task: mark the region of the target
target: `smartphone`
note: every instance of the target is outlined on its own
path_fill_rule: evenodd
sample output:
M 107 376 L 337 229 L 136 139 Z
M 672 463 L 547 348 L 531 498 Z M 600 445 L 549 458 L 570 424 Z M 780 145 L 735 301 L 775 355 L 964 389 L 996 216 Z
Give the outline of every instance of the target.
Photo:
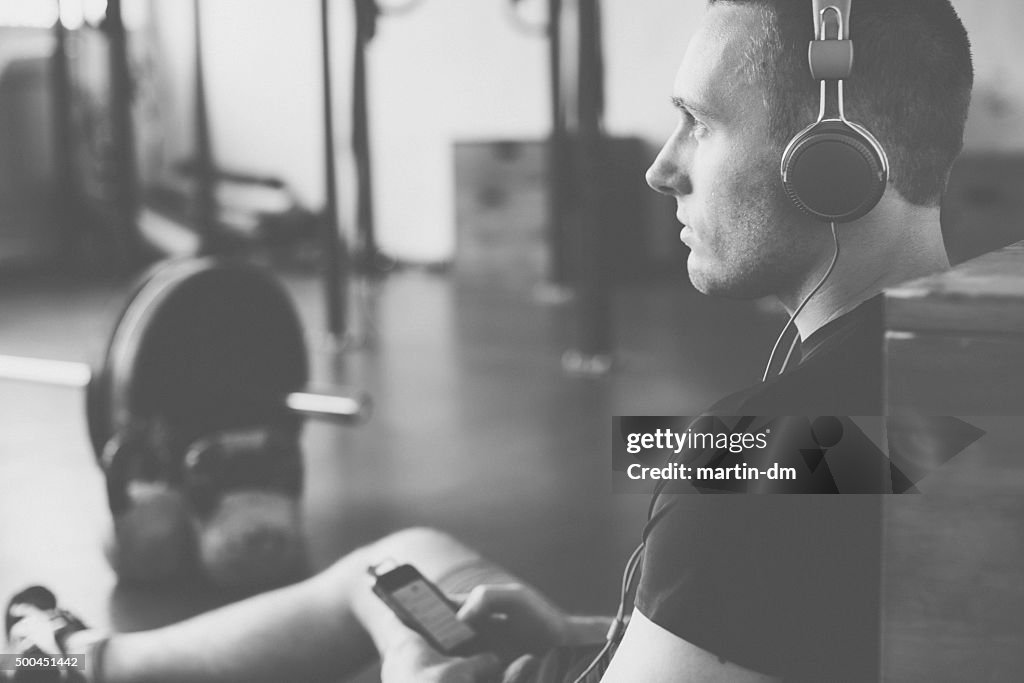
M 456 606 L 433 584 L 429 581 L 413 566 L 404 564 L 379 574 L 373 566 L 369 570 L 374 579 L 372 587 L 374 592 L 396 615 L 404 624 L 418 633 L 433 647 L 441 653 L 450 656 L 467 656 L 481 651 L 480 639 L 476 631 L 458 619 Z

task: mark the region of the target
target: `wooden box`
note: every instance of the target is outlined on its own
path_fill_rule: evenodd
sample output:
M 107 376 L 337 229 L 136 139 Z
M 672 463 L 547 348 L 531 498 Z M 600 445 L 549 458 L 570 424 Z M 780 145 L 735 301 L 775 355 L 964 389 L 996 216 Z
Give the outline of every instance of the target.
M 454 147 L 456 198 L 456 269 L 459 273 L 484 276 L 503 285 L 539 284 L 551 273 L 552 239 L 561 240 L 558 247 L 565 252 L 565 276 L 571 282 L 575 256 L 565 225 L 554 231 L 550 224 L 549 193 L 553 191 L 545 141 L 457 141 Z M 615 281 L 643 280 L 668 274 L 681 277 L 687 253 L 678 239 L 679 226 L 674 223 L 674 204 L 650 189 L 645 183 L 645 171 L 656 155 L 642 139 L 628 138 L 609 138 L 602 196 L 606 202 L 604 234 L 605 277 Z
M 983 437 L 919 483 L 922 493 L 887 497 L 884 518 L 882 681 L 1020 681 L 1024 671 L 1024 254 L 1022 242 L 965 263 L 949 272 L 908 283 L 886 293 L 886 384 L 888 412 L 958 417 L 985 432 Z

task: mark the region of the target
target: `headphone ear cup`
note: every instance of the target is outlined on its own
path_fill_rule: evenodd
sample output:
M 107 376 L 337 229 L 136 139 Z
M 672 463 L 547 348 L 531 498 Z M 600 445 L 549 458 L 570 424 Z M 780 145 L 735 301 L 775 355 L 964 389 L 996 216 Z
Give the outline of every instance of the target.
M 826 222 L 849 222 L 864 216 L 876 206 L 885 192 L 888 176 L 887 164 L 881 147 L 867 131 L 841 121 L 824 121 L 811 126 L 796 136 L 787 146 L 782 163 L 782 180 L 788 196 L 803 211 Z

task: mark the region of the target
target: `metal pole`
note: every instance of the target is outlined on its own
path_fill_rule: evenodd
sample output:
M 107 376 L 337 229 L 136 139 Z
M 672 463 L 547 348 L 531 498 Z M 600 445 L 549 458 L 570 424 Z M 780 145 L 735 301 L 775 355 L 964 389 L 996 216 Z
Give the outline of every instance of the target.
M 132 103 L 134 88 L 129 60 L 127 31 L 123 20 L 121 0 L 108 0 L 103 30 L 107 37 L 109 48 L 111 139 L 115 191 L 113 218 L 116 224 L 116 236 L 127 260 L 133 260 L 139 249 L 139 238 L 136 222 L 140 203 L 137 174 Z
M 211 133 L 205 84 L 205 74 L 202 44 L 202 26 L 200 0 L 194 0 L 194 80 L 195 168 L 193 206 L 193 217 L 195 228 L 201 239 L 200 251 L 204 254 L 217 253 L 223 246 L 216 215 L 215 183 Z
M 57 215 L 61 237 L 60 260 L 69 266 L 80 259 L 84 226 L 78 224 L 82 214 L 80 204 L 81 196 L 76 182 L 74 168 L 74 136 L 71 110 L 72 106 L 72 86 L 67 41 L 67 30 L 60 18 L 62 6 L 61 0 L 56 0 L 58 19 L 54 25 L 55 45 L 53 56 L 52 82 L 54 102 L 54 146 L 56 170 L 56 195 L 54 204 L 57 208 Z
M 602 206 L 607 165 L 606 139 L 603 128 L 604 90 L 604 71 L 601 44 L 600 0 L 565 0 L 577 6 L 579 63 L 575 118 L 577 126 L 572 142 L 576 208 L 576 217 L 571 226 L 578 256 L 576 272 L 576 347 L 562 358 L 567 371 L 588 375 L 602 375 L 611 367 L 611 297 L 606 234 L 609 228 Z
M 549 0 L 548 19 L 550 92 L 552 122 L 547 151 L 549 179 L 548 206 L 548 245 L 549 253 L 548 278 L 551 284 L 562 287 L 570 283 L 567 243 L 566 193 L 567 189 L 567 127 L 563 97 L 562 68 L 562 0 Z
M 335 139 L 333 111 L 329 22 L 329 0 L 321 0 L 321 27 L 323 92 L 325 191 L 325 214 L 322 223 L 321 243 L 324 257 L 324 282 L 327 311 L 327 329 L 336 345 L 340 345 L 347 331 L 348 274 L 349 268 L 348 249 L 340 229 L 337 187 L 337 174 L 335 154 Z
M 353 108 L 352 141 L 357 179 L 357 240 L 356 255 L 361 271 L 369 273 L 378 273 L 382 268 L 376 240 L 375 218 L 373 202 L 372 161 L 369 124 L 366 55 L 369 44 L 375 35 L 379 10 L 376 0 L 355 0 L 356 35 L 353 68 Z

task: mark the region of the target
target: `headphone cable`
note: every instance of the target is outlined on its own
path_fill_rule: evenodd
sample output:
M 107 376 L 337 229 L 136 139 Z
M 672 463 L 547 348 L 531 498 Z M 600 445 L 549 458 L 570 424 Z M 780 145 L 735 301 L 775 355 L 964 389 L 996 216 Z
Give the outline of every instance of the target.
M 795 335 L 793 340 L 785 357 L 781 368 L 779 372 L 780 377 L 785 372 L 789 366 L 790 361 L 796 349 L 799 345 L 800 339 L 799 335 Z
M 656 487 L 648 510 L 648 521 L 644 527 L 642 541 L 635 549 L 627 561 L 623 574 L 618 609 L 603 646 L 587 667 L 574 679 L 573 683 L 582 683 L 617 643 L 624 631 L 626 603 L 636 575 L 642 563 L 642 557 L 648 535 L 664 515 L 655 511 L 656 502 L 660 498 L 666 482 L 661 480 Z M 766 381 L 776 354 L 786 333 L 813 296 L 818 292 L 833 272 L 839 258 L 840 248 L 836 222 L 830 222 L 834 245 L 834 252 L 828 269 L 813 289 L 803 300 L 791 316 L 777 339 L 770 356 L 762 381 Z M 785 371 L 799 340 L 799 334 L 792 343 L 784 360 L 780 375 Z
M 619 604 L 616 615 L 607 633 L 604 645 L 586 668 L 574 679 L 573 683 L 583 683 L 586 678 L 599 664 L 618 641 L 623 632 L 625 621 L 625 611 L 628 594 L 632 586 L 635 575 L 641 564 L 642 556 L 645 544 L 641 543 L 633 552 L 627 562 L 622 578 Z
M 813 289 L 803 300 L 791 316 L 779 335 L 770 355 L 762 377 L 762 383 L 767 382 L 775 357 L 785 335 L 813 296 L 819 291 L 834 270 L 840 254 L 840 247 L 836 224 L 833 220 L 830 224 L 834 245 L 834 254 L 828 269 Z M 796 339 L 792 345 L 779 374 L 785 371 L 796 344 Z

